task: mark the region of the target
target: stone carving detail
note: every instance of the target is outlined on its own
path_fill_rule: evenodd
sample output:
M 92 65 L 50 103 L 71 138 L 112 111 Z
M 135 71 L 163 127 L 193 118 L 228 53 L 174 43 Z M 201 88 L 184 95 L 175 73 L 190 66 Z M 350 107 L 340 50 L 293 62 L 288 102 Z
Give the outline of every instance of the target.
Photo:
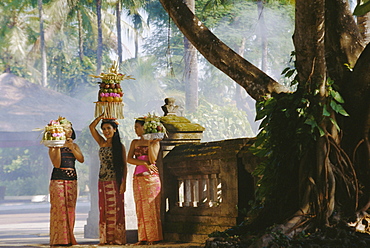
M 164 112 L 164 116 L 171 115 L 177 115 L 177 113 L 179 106 L 175 105 L 175 98 L 166 98 L 165 101 L 165 105 L 164 105 L 161 107 Z

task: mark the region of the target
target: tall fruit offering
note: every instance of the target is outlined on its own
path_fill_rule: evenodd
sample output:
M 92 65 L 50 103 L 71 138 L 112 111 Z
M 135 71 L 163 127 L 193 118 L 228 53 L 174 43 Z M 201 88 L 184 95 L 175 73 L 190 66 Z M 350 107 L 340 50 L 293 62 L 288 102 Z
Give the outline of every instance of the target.
M 99 86 L 98 96 L 98 100 L 95 104 L 95 117 L 99 117 L 102 113 L 104 119 L 124 119 L 123 110 L 123 92 L 121 86 L 121 81 L 128 79 L 135 79 L 130 76 L 118 72 L 118 65 L 115 60 L 112 65 L 109 69 L 109 73 L 102 73 L 98 76 L 90 75 L 92 77 L 101 79 L 101 82 L 98 82 Z

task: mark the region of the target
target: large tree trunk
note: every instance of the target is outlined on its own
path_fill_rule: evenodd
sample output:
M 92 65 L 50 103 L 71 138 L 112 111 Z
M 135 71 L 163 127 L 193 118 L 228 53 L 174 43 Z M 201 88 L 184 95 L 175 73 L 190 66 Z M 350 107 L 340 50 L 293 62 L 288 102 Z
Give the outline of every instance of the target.
M 290 161 L 291 153 L 282 158 L 270 167 L 279 167 L 278 172 L 298 179 L 294 186 L 291 182 L 286 183 L 296 189 L 284 192 L 271 192 L 277 195 L 269 202 L 270 206 L 264 206 L 264 211 L 274 210 L 276 215 L 283 213 L 279 219 L 268 218 L 268 213 L 255 221 L 265 220 L 260 222 L 262 229 L 278 220 L 283 223 L 276 228 L 286 235 L 293 235 L 295 230 L 304 230 L 311 227 L 315 230 L 338 223 L 338 219 L 349 217 L 357 211 L 366 211 L 370 205 L 370 165 L 369 161 L 370 95 L 370 45 L 364 50 L 363 39 L 351 14 L 347 1 L 337 0 L 296 0 L 296 21 L 294 37 L 298 90 L 293 96 L 300 100 L 308 100 L 307 107 L 314 123 L 311 142 L 294 161 Z M 193 14 L 181 0 L 159 0 L 179 28 L 205 58 L 211 63 L 228 75 L 244 88 L 257 101 L 273 93 L 287 92 L 283 88 L 264 73 L 235 53 L 212 34 Z M 285 145 L 289 148 L 290 139 L 297 139 L 299 130 L 285 130 L 288 135 L 281 134 L 272 121 L 265 126 L 270 126 L 270 135 L 281 139 L 281 145 Z M 351 116 L 344 118 L 332 104 L 334 88 L 342 95 L 345 101 L 345 106 Z M 279 201 L 277 197 L 279 193 L 289 195 L 285 197 L 294 203 Z M 290 105 L 284 106 L 284 110 L 278 108 L 272 114 L 284 116 L 284 112 Z M 290 94 L 281 94 L 275 98 L 277 102 Z M 277 201 L 280 205 L 271 205 Z M 264 237 L 267 242 L 271 237 Z M 287 217 L 288 221 L 284 221 L 283 217 Z M 361 204 L 358 209 L 358 199 Z M 278 185 L 286 182 L 277 182 Z M 352 72 L 348 68 L 353 68 Z
M 296 14 L 296 29 L 294 35 L 294 41 L 296 49 L 297 69 L 299 82 L 306 82 L 300 85 L 305 91 L 312 92 L 318 89 L 319 91 L 315 104 L 325 104 L 326 88 L 326 78 L 327 74 L 325 56 L 325 0 L 309 1 L 301 1 L 296 1 L 296 6 L 297 10 Z M 333 208 L 334 195 L 329 190 L 335 186 L 332 181 L 328 182 L 328 178 L 331 177 L 332 171 L 330 168 L 330 164 L 327 160 L 328 147 L 325 141 L 325 137 L 321 137 L 316 143 L 316 160 L 312 163 L 311 167 L 313 171 L 303 176 L 299 181 L 304 181 L 308 175 L 312 174 L 312 179 L 316 187 L 316 195 L 310 199 L 315 199 L 312 214 L 317 214 L 317 225 L 322 226 L 328 224 L 328 217 L 332 214 Z M 326 133 L 328 130 L 327 123 L 323 120 L 319 125 Z M 307 27 L 303 30 L 301 29 L 302 25 L 297 24 L 304 21 Z M 311 13 L 308 15 L 307 11 L 302 11 L 305 9 L 311 9 L 315 15 Z M 303 190 L 308 190 L 310 185 L 308 184 Z M 305 206 L 309 202 L 301 202 Z M 313 37 L 308 40 L 307 37 Z
M 363 192 L 364 197 L 360 199 L 358 212 L 361 214 L 365 211 L 369 209 L 370 205 L 370 156 L 370 144 L 369 140 L 370 120 L 370 77 L 369 73 L 370 69 L 370 45 L 367 45 L 358 60 L 348 81 L 350 83 L 343 86 L 343 95 L 346 99 L 345 106 L 350 118 L 343 119 L 343 127 L 346 131 L 344 132 L 342 146 L 350 155 L 355 165 L 357 174 L 363 185 L 364 183 Z
M 184 70 L 183 83 L 185 84 L 186 106 L 186 110 L 189 112 L 196 112 L 198 105 L 198 67 L 197 52 L 196 48 L 192 45 L 186 37 L 184 37 L 184 63 L 185 67 Z M 195 0 L 184 0 L 190 10 L 195 13 Z
M 356 211 L 358 198 L 364 197 L 362 211 L 367 210 L 370 205 L 369 160 L 370 149 L 369 138 L 370 114 L 369 116 L 370 96 L 370 46 L 364 50 L 363 39 L 351 14 L 347 1 L 337 0 L 318 0 L 312 1 L 296 0 L 296 21 L 294 39 L 296 58 L 297 80 L 299 84 L 296 97 L 304 96 L 309 98 L 309 108 L 314 109 L 312 113 L 317 129 L 321 131 L 312 144 L 289 168 L 293 168 L 292 175 L 298 177 L 297 188 L 299 187 L 299 201 L 295 202 L 297 211 L 294 215 L 291 208 L 288 213 L 294 216 L 278 227 L 284 233 L 292 235 L 294 230 L 312 227 L 324 227 L 332 224 L 334 213 L 339 212 L 347 217 Z M 208 61 L 229 76 L 244 88 L 257 101 L 268 95 L 287 91 L 264 73 L 230 49 L 208 30 L 193 14 L 181 0 L 159 0 L 179 28 L 188 39 Z M 335 88 L 344 98 L 350 117 L 343 117 L 329 104 L 331 88 Z M 282 206 L 272 206 L 276 213 L 290 207 L 282 202 Z M 365 187 L 359 196 L 359 181 Z M 359 180 L 356 176 L 365 171 Z M 329 107 L 324 114 L 323 106 Z M 332 79 L 339 89 L 331 84 Z M 295 137 L 296 133 L 286 137 Z M 343 127 L 340 130 L 336 123 Z M 348 68 L 354 68 L 352 73 Z M 278 114 L 284 111 L 278 109 Z M 285 142 L 289 143 L 289 138 Z
M 357 21 L 359 29 L 359 31 L 364 40 L 364 43 L 367 44 L 370 42 L 370 13 L 368 13 L 362 16 L 358 16 L 357 18 Z

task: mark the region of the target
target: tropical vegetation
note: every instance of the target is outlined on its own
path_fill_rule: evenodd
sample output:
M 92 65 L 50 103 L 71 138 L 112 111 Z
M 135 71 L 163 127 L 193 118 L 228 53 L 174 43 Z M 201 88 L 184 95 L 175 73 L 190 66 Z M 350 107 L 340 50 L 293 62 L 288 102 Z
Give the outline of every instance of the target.
M 89 75 L 94 75 L 109 68 L 114 60 L 120 61 L 120 71 L 133 76 L 136 79 L 123 82 L 125 110 L 125 119 L 121 121 L 120 130 L 127 147 L 130 140 L 135 137 L 132 126 L 134 118 L 149 112 L 162 113 L 160 108 L 164 103 L 164 97 L 176 97 L 176 104 L 180 106 L 180 114 L 205 127 L 203 141 L 207 141 L 255 136 L 259 127 L 255 120 L 254 100 L 248 96 L 242 88 L 214 67 L 198 53 L 198 98 L 195 111 L 187 111 L 184 75 L 184 43 L 183 36 L 158 1 L 104 1 L 68 0 L 27 0 L 17 1 L 5 0 L 0 3 L 0 55 L 0 70 L 5 73 L 11 73 L 24 78 L 29 81 L 90 103 L 96 101 L 97 83 Z M 257 64 L 261 64 L 261 41 L 257 26 L 259 22 L 257 7 L 253 1 L 237 1 L 233 4 L 213 5 L 206 1 L 197 1 L 195 10 L 210 27 L 235 50 L 242 49 L 245 57 Z M 0 147 L 0 185 L 8 185 L 6 195 L 46 194 L 50 170 L 37 165 L 47 164 L 44 147 L 12 148 Z M 269 53 L 270 58 L 265 69 L 281 82 L 286 80 L 279 74 L 288 64 L 289 55 L 293 46 L 290 38 L 293 30 L 293 6 L 276 3 L 265 5 L 265 19 L 268 27 Z M 89 155 L 90 135 L 84 129 L 76 141 Z M 80 192 L 84 192 L 88 179 L 87 173 L 80 173 Z M 78 171 L 88 172 L 88 164 L 78 164 Z M 275 26 L 276 15 L 279 16 L 279 27 Z M 277 34 L 272 31 L 277 28 L 282 31 Z M 41 56 L 44 45 L 45 57 Z M 44 64 L 47 68 L 45 77 Z

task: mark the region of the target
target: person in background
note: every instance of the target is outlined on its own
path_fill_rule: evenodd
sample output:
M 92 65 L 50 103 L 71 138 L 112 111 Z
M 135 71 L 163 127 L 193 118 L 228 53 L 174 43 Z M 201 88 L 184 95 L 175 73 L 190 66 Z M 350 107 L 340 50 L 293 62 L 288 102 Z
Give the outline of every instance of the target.
M 135 120 L 135 131 L 139 138 L 132 140 L 128 154 L 127 162 L 136 166 L 133 179 L 133 187 L 138 225 L 138 243 L 135 245 L 152 245 L 157 243 L 163 239 L 160 212 L 160 198 L 161 184 L 157 166 L 156 163 L 160 147 L 159 140 L 147 140 L 143 139 L 144 129 L 144 118 Z
M 118 123 L 113 119 L 103 119 L 101 115 L 94 120 L 89 126 L 91 134 L 100 147 L 99 152 L 100 166 L 98 186 L 99 204 L 99 237 L 100 241 L 99 245 L 104 245 L 108 244 L 117 245 L 122 245 L 126 243 L 125 217 L 124 206 L 124 193 L 126 189 L 126 179 L 127 173 L 126 152 L 125 147 L 121 142 L 118 130 Z M 98 133 L 96 127 L 100 120 L 102 120 L 101 127 L 103 136 Z
M 54 167 L 53 168 L 49 189 L 51 206 L 50 213 L 50 246 L 67 245 L 73 245 L 77 244 L 73 231 L 75 222 L 75 212 L 78 188 L 77 181 L 77 175 L 75 165 L 76 160 L 82 164 L 84 161 L 84 157 L 78 145 L 73 142 L 76 137 L 70 121 L 65 119 L 62 125 L 66 136 L 66 140 L 63 147 L 49 147 L 49 156 Z

